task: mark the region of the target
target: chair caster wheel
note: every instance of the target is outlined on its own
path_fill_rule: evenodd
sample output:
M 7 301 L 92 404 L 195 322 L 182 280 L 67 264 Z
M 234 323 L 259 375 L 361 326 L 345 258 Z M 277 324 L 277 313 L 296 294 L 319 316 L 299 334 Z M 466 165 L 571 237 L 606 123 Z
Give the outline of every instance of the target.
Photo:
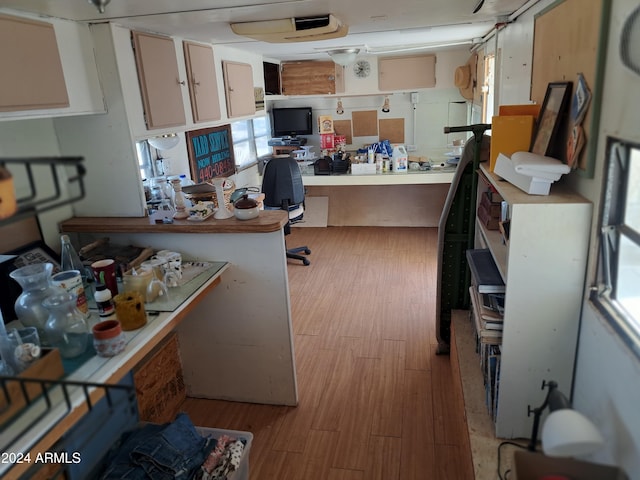
M 310 261 L 308 259 L 304 259 L 303 261 L 303 265 L 307 266 L 310 265 Z
M 311 254 L 311 250 L 307 248 L 307 249 L 304 250 L 304 253 L 308 255 L 309 254 Z

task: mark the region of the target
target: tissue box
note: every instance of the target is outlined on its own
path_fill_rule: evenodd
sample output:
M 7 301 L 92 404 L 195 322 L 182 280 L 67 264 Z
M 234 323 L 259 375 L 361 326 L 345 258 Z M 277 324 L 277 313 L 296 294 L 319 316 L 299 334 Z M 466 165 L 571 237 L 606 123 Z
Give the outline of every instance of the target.
M 357 175 L 376 174 L 376 164 L 374 163 L 371 164 L 367 163 L 351 163 L 351 175 Z

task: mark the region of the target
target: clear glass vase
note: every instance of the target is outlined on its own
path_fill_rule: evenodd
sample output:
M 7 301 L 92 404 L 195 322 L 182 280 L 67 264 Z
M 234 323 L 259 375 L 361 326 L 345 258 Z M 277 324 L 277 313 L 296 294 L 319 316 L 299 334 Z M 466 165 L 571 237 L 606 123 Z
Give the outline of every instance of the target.
M 10 275 L 22 288 L 22 293 L 16 300 L 14 307 L 17 317 L 25 327 L 36 327 L 42 345 L 46 346 L 50 346 L 45 330 L 45 326 L 49 313 L 42 303 L 47 297 L 64 292 L 61 288 L 52 285 L 51 280 L 51 276 L 53 268 L 53 264 L 49 263 L 38 263 L 19 268 L 11 272 Z
M 49 315 L 45 325 L 45 331 L 51 345 L 52 346 L 59 349 L 60 355 L 64 358 L 73 358 L 81 355 L 86 351 L 89 340 L 89 330 L 83 314 L 77 309 L 76 302 L 76 294 L 65 292 L 48 297 L 44 300 L 43 305 L 49 312 Z

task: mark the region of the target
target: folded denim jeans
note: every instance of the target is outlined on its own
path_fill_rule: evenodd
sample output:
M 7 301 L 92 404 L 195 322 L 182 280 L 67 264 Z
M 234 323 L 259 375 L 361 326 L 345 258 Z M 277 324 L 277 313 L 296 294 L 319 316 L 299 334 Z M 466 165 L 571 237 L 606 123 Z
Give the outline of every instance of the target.
M 190 479 L 204 461 L 215 444 L 202 437 L 197 431 L 186 414 L 180 413 L 174 422 L 161 426 L 149 424 L 133 432 L 126 438 L 114 457 L 109 463 L 102 479 L 147 480 L 185 480 Z

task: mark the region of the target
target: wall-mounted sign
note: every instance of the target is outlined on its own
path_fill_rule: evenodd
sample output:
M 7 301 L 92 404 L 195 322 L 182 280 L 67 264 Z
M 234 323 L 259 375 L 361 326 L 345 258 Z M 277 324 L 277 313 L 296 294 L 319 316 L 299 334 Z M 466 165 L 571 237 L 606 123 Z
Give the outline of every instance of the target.
M 189 161 L 192 179 L 198 183 L 206 182 L 215 177 L 226 177 L 235 173 L 235 164 L 232 138 L 230 125 L 214 127 L 186 132 Z

